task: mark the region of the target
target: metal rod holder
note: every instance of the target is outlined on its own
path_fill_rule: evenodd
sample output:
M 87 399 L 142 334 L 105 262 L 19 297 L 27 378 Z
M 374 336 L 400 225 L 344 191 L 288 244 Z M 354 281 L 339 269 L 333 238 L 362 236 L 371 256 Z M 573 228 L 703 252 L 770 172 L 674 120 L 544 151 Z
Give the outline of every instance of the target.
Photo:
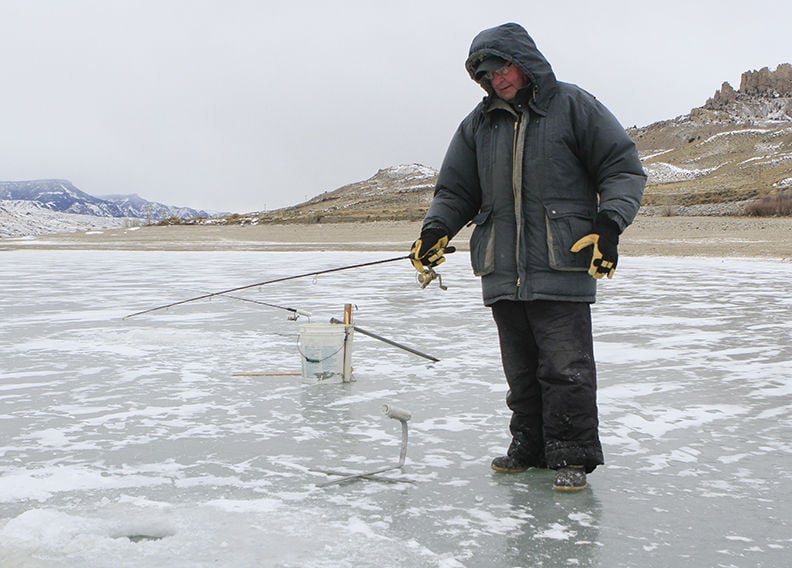
M 407 482 L 412 483 L 412 480 L 403 480 L 384 477 L 379 476 L 379 474 L 402 468 L 405 462 L 407 449 L 408 435 L 408 428 L 407 423 L 411 418 L 411 412 L 388 404 L 383 405 L 383 413 L 388 417 L 397 420 L 401 423 L 402 431 L 402 437 L 399 461 L 397 465 L 386 467 L 370 472 L 351 474 L 342 473 L 335 470 L 312 470 L 332 475 L 343 475 L 339 478 L 318 485 L 321 487 L 325 487 L 359 479 L 367 479 L 379 481 L 394 482 Z

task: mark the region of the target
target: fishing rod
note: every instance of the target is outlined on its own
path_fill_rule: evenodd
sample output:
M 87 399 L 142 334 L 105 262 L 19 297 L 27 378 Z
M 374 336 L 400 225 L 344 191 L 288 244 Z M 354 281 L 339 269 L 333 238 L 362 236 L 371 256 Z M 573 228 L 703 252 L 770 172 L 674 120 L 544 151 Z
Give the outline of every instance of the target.
M 409 259 L 411 255 L 405 255 L 397 257 L 316 271 L 264 281 L 197 296 L 148 309 L 133 313 L 126 316 L 122 319 L 127 319 L 160 310 L 204 299 L 220 296 L 239 291 L 275 283 L 283 282 L 305 277 L 315 276 L 347 270 L 372 266 Z M 426 287 L 434 278 L 439 278 L 439 276 L 432 268 L 428 268 L 423 279 L 419 279 L 422 287 Z M 445 247 L 444 253 L 451 253 L 455 251 L 455 247 Z

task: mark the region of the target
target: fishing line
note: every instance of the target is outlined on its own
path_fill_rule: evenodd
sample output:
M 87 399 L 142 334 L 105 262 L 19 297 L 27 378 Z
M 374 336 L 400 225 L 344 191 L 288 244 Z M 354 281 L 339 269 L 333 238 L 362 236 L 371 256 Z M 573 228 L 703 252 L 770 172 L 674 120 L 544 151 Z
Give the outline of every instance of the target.
M 204 299 L 230 294 L 230 293 L 275 283 L 288 281 L 309 276 L 315 276 L 347 270 L 361 268 L 410 259 L 410 255 L 406 255 L 397 257 L 316 271 L 278 278 L 205 294 L 144 310 L 127 315 L 122 319 L 126 319 L 168 308 Z M 430 268 L 423 274 L 427 275 L 421 283 L 422 287 L 426 287 L 432 280 L 440 276 Z M 456 251 L 455 247 L 447 247 L 443 250 L 447 255 Z
M 122 319 L 126 319 L 168 308 L 204 299 L 206 299 L 260 286 L 297 279 L 310 276 L 314 276 L 346 270 L 371 266 L 403 260 L 411 258 L 407 255 L 393 258 L 357 264 L 305 273 L 291 276 L 283 277 L 232 288 L 226 290 L 205 294 L 140 311 L 127 315 Z
M 287 307 L 239 296 L 228 294 L 223 294 L 223 297 L 265 306 L 292 312 L 293 315 L 288 318 L 291 320 L 297 320 L 299 316 L 304 316 L 310 319 L 312 314 L 310 312 L 295 308 Z

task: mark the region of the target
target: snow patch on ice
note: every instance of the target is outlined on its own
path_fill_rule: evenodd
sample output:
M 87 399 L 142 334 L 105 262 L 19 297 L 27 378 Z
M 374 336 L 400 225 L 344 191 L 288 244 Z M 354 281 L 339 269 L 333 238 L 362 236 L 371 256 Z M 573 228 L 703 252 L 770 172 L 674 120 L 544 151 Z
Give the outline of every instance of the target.
M 537 533 L 533 538 L 542 539 L 567 540 L 574 538 L 577 533 L 566 526 L 555 523 L 546 529 Z

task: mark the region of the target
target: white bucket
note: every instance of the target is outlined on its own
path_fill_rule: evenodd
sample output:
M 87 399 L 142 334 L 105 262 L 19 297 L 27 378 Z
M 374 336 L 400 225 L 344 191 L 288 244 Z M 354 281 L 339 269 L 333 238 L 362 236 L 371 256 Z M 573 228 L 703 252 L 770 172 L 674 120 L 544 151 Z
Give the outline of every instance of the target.
M 351 382 L 351 347 L 353 331 L 352 326 L 328 323 L 301 324 L 300 329 L 298 347 L 302 360 L 302 374 L 305 382 L 319 382 L 323 381 L 342 382 Z

